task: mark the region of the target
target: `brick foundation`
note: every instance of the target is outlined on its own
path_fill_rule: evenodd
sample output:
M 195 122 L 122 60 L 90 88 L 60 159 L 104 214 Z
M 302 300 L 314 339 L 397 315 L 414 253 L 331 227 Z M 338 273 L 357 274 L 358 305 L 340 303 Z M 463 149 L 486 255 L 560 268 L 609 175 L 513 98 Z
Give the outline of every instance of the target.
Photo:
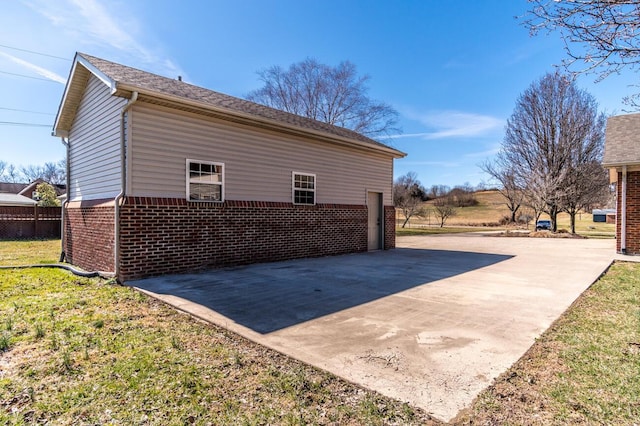
M 104 271 L 111 272 L 115 271 L 114 260 L 114 213 L 113 200 L 102 200 L 89 203 L 71 203 L 64 211 L 65 231 L 65 254 L 67 262 L 89 271 Z
M 384 228 L 384 249 L 387 250 L 395 248 L 396 232 L 396 212 L 394 206 L 384 206 L 384 221 L 385 219 Z
M 127 197 L 120 209 L 121 250 L 120 255 L 120 281 L 165 274 L 189 272 L 206 269 L 308 257 L 315 257 L 367 251 L 367 206 L 323 204 L 312 206 L 295 206 L 290 203 L 227 201 L 223 203 L 195 203 L 180 199 Z M 114 271 L 114 204 L 102 202 L 71 205 L 65 211 L 67 261 L 86 270 Z M 395 209 L 385 205 L 385 249 L 395 248 Z
M 640 255 L 640 171 L 627 172 L 626 216 L 626 254 Z M 616 223 L 617 252 L 621 252 L 621 225 L 622 211 L 621 207 L 622 195 L 622 173 L 618 173 L 617 195 L 617 200 L 618 204 L 617 209 L 618 213 Z

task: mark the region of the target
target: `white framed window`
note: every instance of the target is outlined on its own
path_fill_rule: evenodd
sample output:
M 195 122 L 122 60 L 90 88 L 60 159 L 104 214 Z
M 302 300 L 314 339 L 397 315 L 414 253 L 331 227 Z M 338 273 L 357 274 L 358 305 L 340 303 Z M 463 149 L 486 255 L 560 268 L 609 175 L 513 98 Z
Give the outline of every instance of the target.
M 187 200 L 192 201 L 207 201 L 220 202 L 224 201 L 224 174 L 225 168 L 223 163 L 186 159 L 186 188 Z
M 314 174 L 303 173 L 292 171 L 292 198 L 294 204 L 311 205 L 315 205 L 316 201 L 315 193 L 316 191 L 316 175 Z

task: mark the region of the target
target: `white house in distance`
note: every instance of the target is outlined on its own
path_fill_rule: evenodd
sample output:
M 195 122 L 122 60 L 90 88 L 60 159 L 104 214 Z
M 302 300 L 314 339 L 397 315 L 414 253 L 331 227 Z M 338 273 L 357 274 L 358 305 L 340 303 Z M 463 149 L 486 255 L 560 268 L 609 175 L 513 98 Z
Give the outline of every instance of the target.
M 85 269 L 115 272 L 120 280 L 243 264 L 394 248 L 395 244 L 395 216 L 392 201 L 393 160 L 406 154 L 354 132 L 98 58 L 79 53 L 75 57 L 52 132 L 67 146 L 68 176 L 68 197 L 64 207 L 63 250 L 68 261 Z

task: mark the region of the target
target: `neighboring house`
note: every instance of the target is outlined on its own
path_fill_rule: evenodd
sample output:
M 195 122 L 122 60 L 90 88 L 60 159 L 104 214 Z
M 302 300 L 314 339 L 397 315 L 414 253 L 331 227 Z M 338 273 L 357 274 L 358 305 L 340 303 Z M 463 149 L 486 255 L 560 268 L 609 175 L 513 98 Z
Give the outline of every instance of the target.
M 18 183 L 0 182 L 0 194 L 17 194 L 33 200 L 38 201 L 36 189 L 39 184 L 45 182 L 43 179 L 39 178 L 30 183 Z M 51 184 L 59 197 L 66 193 L 65 185 Z
M 610 223 L 615 223 L 616 209 L 592 209 L 592 218 L 593 222 Z
M 616 225 L 617 253 L 640 255 L 640 119 L 640 113 L 610 117 L 607 122 L 605 141 L 605 150 L 603 165 L 610 170 L 611 181 L 617 183 L 617 208 Z
M 39 207 L 35 190 L 36 186 L 43 181 L 39 180 L 28 184 L 0 182 L 0 239 L 60 238 L 61 232 L 61 207 Z
M 75 57 L 54 126 L 54 135 L 61 137 L 67 146 L 69 171 L 63 247 L 68 261 L 86 269 L 116 272 L 120 280 L 243 264 L 394 248 L 395 244 L 394 208 L 392 202 L 393 160 L 406 154 L 354 132 L 115 63 L 78 53 Z
M 29 206 L 33 206 L 37 204 L 37 201 L 31 199 L 23 195 L 10 193 L 0 193 L 0 206 L 22 206 L 20 207 Z

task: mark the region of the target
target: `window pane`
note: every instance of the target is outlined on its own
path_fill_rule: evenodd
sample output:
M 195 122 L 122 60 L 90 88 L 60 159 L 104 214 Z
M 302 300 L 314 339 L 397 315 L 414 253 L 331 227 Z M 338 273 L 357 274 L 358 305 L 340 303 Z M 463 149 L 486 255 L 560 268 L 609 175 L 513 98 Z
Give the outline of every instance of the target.
M 217 185 L 194 183 L 190 183 L 190 199 L 193 200 L 221 201 L 221 185 Z
M 315 193 L 313 191 L 295 190 L 294 193 L 294 203 L 299 204 L 314 204 L 314 197 Z
M 224 166 L 205 163 L 193 162 L 189 162 L 189 191 L 188 198 L 191 200 L 218 201 L 222 201 L 222 170 Z
M 298 174 L 294 175 L 294 188 L 305 189 L 314 189 L 314 176 L 308 175 L 303 175 Z

